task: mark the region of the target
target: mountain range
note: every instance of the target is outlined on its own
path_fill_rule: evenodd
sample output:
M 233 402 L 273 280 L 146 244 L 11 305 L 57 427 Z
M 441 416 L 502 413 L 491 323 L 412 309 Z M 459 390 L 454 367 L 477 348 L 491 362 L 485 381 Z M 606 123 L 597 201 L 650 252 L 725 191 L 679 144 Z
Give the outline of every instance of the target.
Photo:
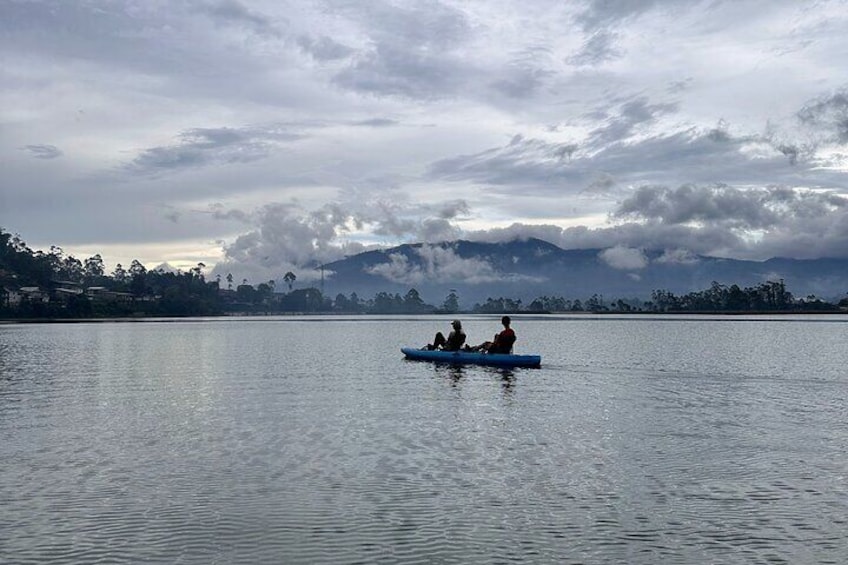
M 685 293 L 709 288 L 713 281 L 727 285 L 754 286 L 764 282 L 783 279 L 788 290 L 798 297 L 813 295 L 825 299 L 842 298 L 848 291 L 848 258 L 826 258 L 806 260 L 783 258 L 754 261 L 695 255 L 679 250 L 673 252 L 624 248 L 566 250 L 541 239 L 530 238 L 498 243 L 477 242 L 461 240 L 436 244 L 407 244 L 387 249 L 365 252 L 323 265 L 326 296 L 355 293 L 368 298 L 378 292 L 403 293 L 414 287 L 427 302 L 440 304 L 449 292 L 456 292 L 463 307 L 498 297 L 520 299 L 526 303 L 540 296 L 561 296 L 568 299 L 585 299 L 596 294 L 609 298 L 648 299 L 654 290 L 665 290 L 675 293 Z

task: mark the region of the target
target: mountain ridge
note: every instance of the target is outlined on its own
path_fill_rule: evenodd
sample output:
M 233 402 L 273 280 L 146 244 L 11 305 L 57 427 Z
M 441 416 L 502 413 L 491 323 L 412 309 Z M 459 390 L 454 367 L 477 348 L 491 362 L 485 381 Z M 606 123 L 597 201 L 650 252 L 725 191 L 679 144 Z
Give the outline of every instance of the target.
M 361 296 L 370 296 L 377 292 L 404 293 L 412 287 L 428 300 L 438 302 L 450 292 L 455 291 L 465 306 L 491 298 L 510 297 L 527 302 L 544 294 L 583 299 L 596 294 L 608 297 L 648 299 L 654 289 L 686 294 L 709 287 L 713 281 L 726 285 L 753 286 L 767 281 L 784 280 L 788 289 L 797 296 L 843 297 L 848 289 L 848 259 L 837 258 L 803 259 L 776 257 L 763 261 L 744 260 L 691 254 L 681 250 L 648 250 L 627 248 L 587 249 L 563 249 L 550 242 L 535 237 L 501 242 L 459 240 L 436 243 L 409 243 L 385 249 L 368 251 L 323 265 L 327 275 L 327 295 L 356 293 Z

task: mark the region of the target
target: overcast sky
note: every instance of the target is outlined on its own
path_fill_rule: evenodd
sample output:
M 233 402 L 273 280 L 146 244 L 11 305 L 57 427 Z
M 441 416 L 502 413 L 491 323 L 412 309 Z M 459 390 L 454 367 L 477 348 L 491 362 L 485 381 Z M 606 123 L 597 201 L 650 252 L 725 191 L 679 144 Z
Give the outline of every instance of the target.
M 327 261 L 376 245 L 464 238 L 495 241 L 533 234 L 566 248 L 654 249 L 742 258 L 848 256 L 848 1 L 712 0 L 479 1 L 300 1 L 258 0 L 76 1 L 0 0 L 0 228 L 19 234 L 35 249 L 58 244 L 81 259 L 100 252 L 109 266 L 136 258 L 152 267 L 164 261 L 185 268 L 201 261 L 264 281 L 315 260 Z

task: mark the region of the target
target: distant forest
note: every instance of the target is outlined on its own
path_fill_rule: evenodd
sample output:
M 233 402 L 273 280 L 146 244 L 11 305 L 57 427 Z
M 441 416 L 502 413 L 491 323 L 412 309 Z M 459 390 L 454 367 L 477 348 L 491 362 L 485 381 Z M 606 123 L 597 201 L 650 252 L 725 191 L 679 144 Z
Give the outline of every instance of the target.
M 331 313 L 394 314 L 460 313 L 459 296 L 451 291 L 438 305 L 427 304 L 413 287 L 403 295 L 380 292 L 370 298 L 339 294 L 332 298 L 313 287 L 295 288 L 296 274 L 289 271 L 280 277 L 286 288 L 278 289 L 274 279 L 254 285 L 245 280 L 235 285 L 231 274 L 224 279 L 206 280 L 202 263 L 184 272 L 149 271 L 136 259 L 126 268 L 120 264 L 108 275 L 99 253 L 82 261 L 54 246 L 48 252 L 31 250 L 22 239 L 0 229 L 0 319 L 30 319 L 168 316 L 212 316 L 232 314 Z M 506 297 L 490 298 L 462 311 L 476 313 L 555 313 L 562 312 L 637 313 L 732 312 L 736 313 L 801 312 L 831 312 L 848 310 L 848 297 L 835 304 L 810 296 L 796 299 L 782 281 L 769 281 L 750 288 L 713 283 L 710 288 L 678 296 L 665 290 L 654 290 L 650 300 L 607 298 L 597 294 L 584 299 L 568 299 L 558 296 L 541 296 L 528 303 Z

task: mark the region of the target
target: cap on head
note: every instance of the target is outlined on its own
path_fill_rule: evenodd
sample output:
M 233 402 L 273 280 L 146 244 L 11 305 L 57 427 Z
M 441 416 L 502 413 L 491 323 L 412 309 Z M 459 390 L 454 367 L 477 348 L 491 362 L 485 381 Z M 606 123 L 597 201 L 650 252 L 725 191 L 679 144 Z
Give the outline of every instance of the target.
M 461 327 L 461 323 L 459 320 L 455 320 L 452 322 L 452 326 L 456 329 L 460 329 Z

